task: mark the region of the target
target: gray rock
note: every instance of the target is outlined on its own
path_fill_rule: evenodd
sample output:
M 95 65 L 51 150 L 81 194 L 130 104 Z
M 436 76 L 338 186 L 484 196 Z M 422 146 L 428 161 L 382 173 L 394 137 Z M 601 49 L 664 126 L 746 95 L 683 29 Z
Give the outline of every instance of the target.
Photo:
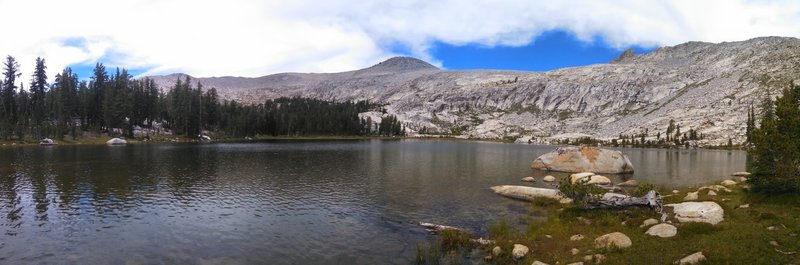
M 625 187 L 635 187 L 639 185 L 638 181 L 636 180 L 631 179 L 624 182 L 618 184 L 618 186 Z
M 516 259 L 520 259 L 527 255 L 529 251 L 529 249 L 527 246 L 519 244 L 514 244 L 514 246 L 512 252 L 512 256 Z
M 746 177 L 751 175 L 751 173 L 747 172 L 735 172 L 731 174 L 731 176 L 738 177 Z
M 570 251 L 570 252 L 572 255 L 576 255 L 580 253 L 580 250 L 576 248 L 572 248 Z
M 656 236 L 663 238 L 665 238 L 674 237 L 677 233 L 677 228 L 670 224 L 662 223 L 653 226 L 649 228 L 646 232 L 647 235 Z
M 572 241 L 576 241 L 583 240 L 585 237 L 581 234 L 577 234 L 570 237 L 571 242 Z
M 535 182 L 535 178 L 530 176 L 526 177 L 525 177 L 521 179 L 521 181 L 526 182 Z
M 707 195 L 712 196 L 716 196 L 717 194 L 715 191 L 711 190 L 709 190 L 707 194 Z
M 556 181 L 556 178 L 551 175 L 546 175 L 548 176 L 543 177 L 543 181 L 548 182 L 552 182 Z
M 710 201 L 703 202 L 685 202 L 677 204 L 667 204 L 666 207 L 673 207 L 675 216 L 679 222 L 703 222 L 715 225 L 724 220 L 724 211 L 716 202 Z
M 697 200 L 698 198 L 698 192 L 690 192 L 682 199 L 685 201 Z
M 630 238 L 626 235 L 622 233 L 618 232 L 614 232 L 599 237 L 595 239 L 594 243 L 596 248 L 626 248 L 631 246 L 632 242 Z
M 587 172 L 616 174 L 623 173 L 632 173 L 634 169 L 629 159 L 622 152 L 614 150 L 603 149 L 592 147 L 583 146 L 581 147 L 563 147 L 539 157 L 532 162 L 531 167 L 535 169 L 568 172 Z
M 127 141 L 125 139 L 117 138 L 112 138 L 106 142 L 106 144 L 111 145 L 122 145 L 127 144 Z
M 680 265 L 691 265 L 698 264 L 706 260 L 706 259 L 702 252 L 697 252 L 683 258 L 676 262 Z
M 642 228 L 657 224 L 659 223 L 659 221 L 653 218 L 651 218 L 644 220 L 641 226 L 640 224 L 640 228 Z
M 725 180 L 720 183 L 720 184 L 724 186 L 733 186 L 737 185 L 737 182 L 732 180 Z
M 501 247 L 499 246 L 495 246 L 492 250 L 493 257 L 494 256 L 499 256 L 503 252 Z

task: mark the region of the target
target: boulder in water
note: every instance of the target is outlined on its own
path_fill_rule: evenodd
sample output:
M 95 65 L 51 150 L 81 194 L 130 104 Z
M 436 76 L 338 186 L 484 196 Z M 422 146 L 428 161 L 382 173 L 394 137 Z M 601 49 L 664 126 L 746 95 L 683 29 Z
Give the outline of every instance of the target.
M 541 188 L 524 186 L 504 185 L 499 186 L 490 187 L 494 192 L 500 195 L 516 199 L 530 201 L 537 197 L 548 198 L 557 200 L 562 203 L 571 203 L 572 199 L 562 196 L 558 190 L 554 189 Z
M 52 139 L 48 138 L 43 138 L 45 139 L 40 140 L 39 144 L 42 145 L 56 145 L 56 144 Z
M 535 169 L 565 172 L 590 172 L 612 174 L 633 173 L 634 169 L 629 159 L 622 152 L 614 150 L 603 149 L 592 147 L 583 146 L 581 147 L 563 147 L 549 153 L 542 155 L 532 162 L 531 167 Z
M 122 145 L 127 144 L 127 141 L 125 139 L 119 138 L 112 138 L 106 142 L 106 144 L 111 145 Z

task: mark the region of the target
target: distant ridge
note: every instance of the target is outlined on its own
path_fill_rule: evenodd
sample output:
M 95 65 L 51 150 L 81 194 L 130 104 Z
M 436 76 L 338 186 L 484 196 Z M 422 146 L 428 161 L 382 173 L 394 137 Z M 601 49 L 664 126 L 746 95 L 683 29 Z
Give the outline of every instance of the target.
M 734 144 L 742 143 L 745 137 L 746 110 L 752 105 L 757 108 L 767 96 L 777 94 L 792 82 L 800 84 L 800 39 L 788 37 L 762 37 L 743 41 L 718 43 L 692 42 L 658 48 L 645 54 L 636 54 L 629 49 L 609 63 L 559 69 L 543 72 L 492 70 L 442 70 L 424 61 L 409 57 L 394 57 L 364 69 L 338 73 L 281 73 L 256 78 L 230 77 L 196 78 L 206 88 L 217 87 L 221 98 L 252 104 L 279 97 L 305 97 L 336 101 L 367 100 L 384 105 L 385 113 L 396 115 L 412 133 L 423 129 L 430 133 L 451 133 L 473 138 L 519 138 L 524 142 L 548 141 L 562 135 L 589 135 L 603 139 L 645 134 L 647 139 L 655 141 L 660 131 L 662 140 L 671 119 L 684 133 L 692 129 L 705 136 L 698 145 L 724 145 L 731 139 Z M 177 75 L 152 77 L 161 88 L 167 89 L 174 85 Z M 376 120 L 384 113 L 364 113 Z

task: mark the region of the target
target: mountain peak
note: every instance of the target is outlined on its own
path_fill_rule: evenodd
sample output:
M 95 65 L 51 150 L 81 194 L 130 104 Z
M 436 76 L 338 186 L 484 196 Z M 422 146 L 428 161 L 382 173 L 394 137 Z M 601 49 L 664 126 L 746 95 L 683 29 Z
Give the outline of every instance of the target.
M 617 57 L 610 62 L 611 63 L 620 63 L 625 61 L 626 59 L 631 58 L 636 56 L 636 55 L 635 51 L 631 48 L 626 50 Z
M 410 57 L 397 56 L 399 57 L 393 57 L 364 70 L 392 71 L 390 72 L 405 72 L 421 70 L 439 70 L 439 68 L 419 59 Z

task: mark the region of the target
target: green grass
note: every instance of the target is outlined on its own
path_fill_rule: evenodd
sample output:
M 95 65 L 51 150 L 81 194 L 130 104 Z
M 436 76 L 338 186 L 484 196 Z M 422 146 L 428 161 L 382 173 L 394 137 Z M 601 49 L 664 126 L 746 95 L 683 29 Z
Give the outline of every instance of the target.
M 767 196 L 749 193 L 739 188 L 733 188 L 731 193 L 720 191 L 717 196 L 708 196 L 706 191 L 700 192 L 699 201 L 715 201 L 725 210 L 725 220 L 717 225 L 701 223 L 673 223 L 678 229 L 677 237 L 663 238 L 649 236 L 644 233 L 647 229 L 639 227 L 646 218 L 660 219 L 660 215 L 648 208 L 634 208 L 610 210 L 589 210 L 571 207 L 564 207 L 552 201 L 538 199 L 532 202 L 530 213 L 517 219 L 527 228 L 517 231 L 505 218 L 489 224 L 487 236 L 497 242 L 505 253 L 488 261 L 463 259 L 461 263 L 500 264 L 531 264 L 535 259 L 550 264 L 565 264 L 582 261 L 585 255 L 603 254 L 606 258 L 601 264 L 668 264 L 701 250 L 707 258 L 706 264 L 800 264 L 800 253 L 789 255 L 780 253 L 775 249 L 786 252 L 800 252 L 800 195 Z M 593 241 L 596 237 L 613 232 L 622 232 L 631 238 L 633 244 L 630 248 L 611 250 L 594 249 Z M 509 256 L 514 243 L 527 245 L 530 249 L 530 254 L 521 260 L 514 260 Z M 692 189 L 664 198 L 664 204 L 681 202 L 684 195 Z M 491 255 L 491 250 L 495 245 L 479 246 L 482 255 Z M 570 236 L 580 233 L 586 237 L 582 240 L 571 241 Z M 572 248 L 579 248 L 580 252 L 577 256 L 569 253 Z M 443 262 L 447 257 L 446 252 L 440 252 Z M 737 208 L 743 204 L 750 204 L 749 208 Z M 780 246 L 772 246 L 769 241 L 776 241 Z M 774 230 L 767 230 L 770 226 L 778 228 Z

